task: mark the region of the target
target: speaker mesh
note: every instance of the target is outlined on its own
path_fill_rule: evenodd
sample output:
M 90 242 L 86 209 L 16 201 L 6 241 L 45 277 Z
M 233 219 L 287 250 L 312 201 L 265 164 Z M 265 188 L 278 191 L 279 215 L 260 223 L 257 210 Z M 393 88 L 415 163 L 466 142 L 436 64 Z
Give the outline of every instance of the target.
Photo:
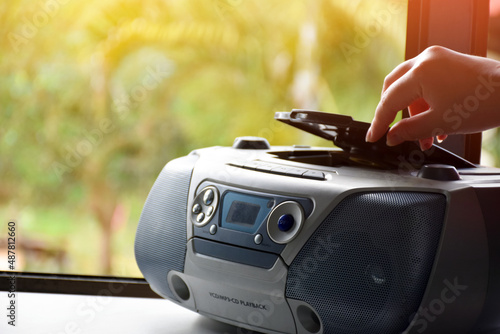
M 183 272 L 186 250 L 187 234 L 186 230 L 187 204 L 188 193 L 193 167 L 197 157 L 192 155 L 174 160 L 167 164 L 156 181 L 145 203 L 138 226 L 135 243 L 135 252 L 138 265 L 145 278 L 156 292 L 166 297 L 175 298 L 167 284 L 167 275 L 170 270 Z
M 348 196 L 336 206 L 301 250 L 290 266 L 286 290 L 286 297 L 307 302 L 316 309 L 322 320 L 326 334 L 331 333 L 362 334 L 371 333 L 399 333 L 409 326 L 410 318 L 417 310 L 422 299 L 434 260 L 442 228 L 446 206 L 446 197 L 440 194 L 407 192 L 379 192 L 375 193 L 359 193 Z

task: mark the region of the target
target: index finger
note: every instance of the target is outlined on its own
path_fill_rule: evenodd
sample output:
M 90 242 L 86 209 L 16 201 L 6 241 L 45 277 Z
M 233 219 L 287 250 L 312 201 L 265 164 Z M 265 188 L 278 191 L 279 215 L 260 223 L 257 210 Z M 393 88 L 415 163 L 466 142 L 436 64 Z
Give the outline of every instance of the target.
M 414 59 L 410 59 L 400 64 L 393 69 L 385 78 L 383 84 L 382 95 L 387 89 L 387 88 L 391 86 L 394 82 L 405 74 L 413 67 L 414 63 Z
M 411 69 L 394 81 L 383 93 L 380 101 L 375 111 L 375 115 L 370 128 L 368 131 L 366 139 L 370 142 L 374 142 L 382 137 L 396 117 L 399 111 L 407 107 L 415 101 L 422 97 L 422 90 L 418 80 Z

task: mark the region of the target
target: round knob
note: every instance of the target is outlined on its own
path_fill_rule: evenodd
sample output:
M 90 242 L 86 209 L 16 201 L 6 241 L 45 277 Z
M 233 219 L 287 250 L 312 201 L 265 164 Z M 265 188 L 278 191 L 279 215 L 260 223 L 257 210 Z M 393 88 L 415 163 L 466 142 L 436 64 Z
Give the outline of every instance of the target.
M 458 172 L 454 166 L 442 164 L 432 164 L 428 165 L 425 165 L 419 170 L 418 177 L 435 180 L 444 181 L 449 181 L 460 180 L 461 178 Z
M 273 242 L 280 244 L 285 244 L 290 242 L 297 237 L 304 223 L 305 219 L 304 211 L 301 205 L 294 201 L 285 201 L 276 206 L 271 212 L 267 221 L 267 231 L 270 238 Z
M 286 232 L 290 230 L 293 227 L 294 223 L 294 219 L 292 215 L 290 214 L 283 214 L 278 220 L 278 227 L 280 231 Z
M 270 149 L 271 147 L 269 143 L 265 138 L 248 136 L 246 137 L 237 137 L 234 142 L 232 147 L 238 149 Z

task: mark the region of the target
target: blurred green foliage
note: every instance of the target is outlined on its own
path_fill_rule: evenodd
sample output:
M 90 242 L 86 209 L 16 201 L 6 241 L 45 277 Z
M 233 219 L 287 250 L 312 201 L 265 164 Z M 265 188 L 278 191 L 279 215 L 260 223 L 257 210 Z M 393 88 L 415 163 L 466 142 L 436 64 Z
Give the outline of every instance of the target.
M 406 22 L 406 0 L 320 0 L 316 1 L 252 0 L 130 0 L 88 1 L 52 0 L 43 1 L 9 0 L 0 5 L 0 30 L 3 36 L 0 66 L 1 135 L 0 140 L 0 213 L 18 221 L 20 237 L 32 243 L 43 241 L 44 248 L 63 250 L 66 259 L 59 264 L 44 266 L 27 260 L 22 270 L 28 270 L 97 274 L 139 275 L 133 255 L 133 238 L 141 207 L 154 180 L 165 163 L 196 148 L 217 145 L 231 145 L 235 137 L 245 135 L 265 136 L 274 144 L 325 144 L 317 139 L 273 122 L 274 111 L 308 108 L 351 115 L 360 120 L 370 121 L 379 97 L 383 78 L 403 57 Z

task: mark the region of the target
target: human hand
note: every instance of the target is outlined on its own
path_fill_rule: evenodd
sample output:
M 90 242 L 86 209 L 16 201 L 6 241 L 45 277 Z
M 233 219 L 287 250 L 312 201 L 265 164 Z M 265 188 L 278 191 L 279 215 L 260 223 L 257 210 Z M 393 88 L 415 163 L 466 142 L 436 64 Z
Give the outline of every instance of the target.
M 408 140 L 419 140 L 422 150 L 430 149 L 436 136 L 439 141 L 446 139 L 447 134 L 469 133 L 482 131 L 500 125 L 500 63 L 491 59 L 466 55 L 436 45 L 425 50 L 418 56 L 399 65 L 385 78 L 381 99 L 376 109 L 374 119 L 365 139 L 369 142 L 374 142 L 381 138 L 387 130 L 399 111 L 407 107 L 409 108 L 410 117 L 401 120 L 394 125 L 387 134 L 387 145 L 394 146 Z

